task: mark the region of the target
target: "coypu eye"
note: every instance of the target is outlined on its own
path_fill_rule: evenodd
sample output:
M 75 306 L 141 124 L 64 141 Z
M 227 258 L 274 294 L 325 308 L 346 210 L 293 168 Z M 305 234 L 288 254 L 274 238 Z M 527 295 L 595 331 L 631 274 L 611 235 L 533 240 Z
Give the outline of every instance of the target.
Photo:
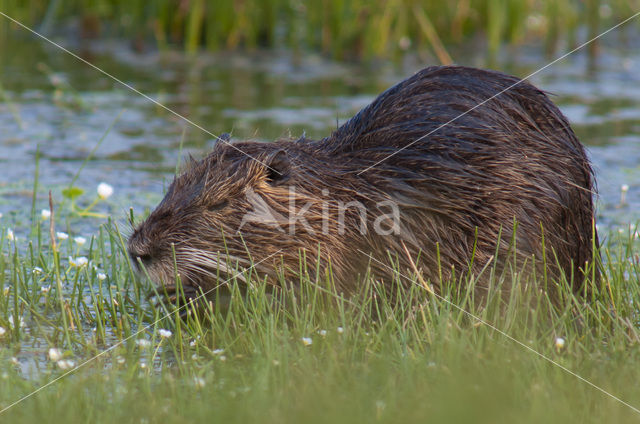
M 220 201 L 210 205 L 206 208 L 210 211 L 218 211 L 224 208 L 228 205 L 228 201 L 224 200 L 225 201 Z

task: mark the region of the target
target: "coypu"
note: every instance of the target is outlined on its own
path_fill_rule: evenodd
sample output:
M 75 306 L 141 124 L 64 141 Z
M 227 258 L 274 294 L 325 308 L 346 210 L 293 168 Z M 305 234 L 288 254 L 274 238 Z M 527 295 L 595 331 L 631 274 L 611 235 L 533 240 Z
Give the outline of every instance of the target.
M 412 272 L 410 255 L 437 291 L 445 280 L 471 272 L 476 276 L 489 263 L 504 271 L 516 256 L 518 266 L 533 263 L 538 276 L 565 277 L 577 293 L 583 284 L 586 265 L 592 262 L 593 246 L 598 244 L 594 223 L 594 178 L 584 149 L 560 111 L 541 90 L 528 83 L 502 73 L 458 66 L 428 67 L 382 93 L 376 99 L 323 140 L 279 140 L 272 142 L 218 142 L 204 160 L 191 160 L 183 174 L 175 178 L 159 206 L 133 231 L 127 247 L 134 262 L 142 261 L 153 280 L 170 287 L 174 279 L 174 251 L 177 271 L 187 291 L 208 290 L 217 284 L 216 275 L 232 273 L 226 262 L 246 267 L 253 262 L 259 274 L 270 276 L 265 280 L 295 279 L 302 258 L 325 273 L 329 268 L 338 291 L 353 292 L 367 269 L 387 284 L 392 284 L 394 273 L 380 263 L 396 262 L 401 273 Z M 548 269 L 543 271 L 541 258 L 546 255 Z

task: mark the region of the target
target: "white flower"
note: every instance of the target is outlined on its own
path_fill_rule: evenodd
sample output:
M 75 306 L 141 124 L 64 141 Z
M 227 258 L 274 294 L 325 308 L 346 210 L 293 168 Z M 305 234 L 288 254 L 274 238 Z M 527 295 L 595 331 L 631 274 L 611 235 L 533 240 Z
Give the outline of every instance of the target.
M 87 265 L 88 264 L 88 260 L 87 258 L 82 256 L 83 257 L 79 257 L 73 258 L 74 257 L 69 257 L 69 263 L 71 266 L 79 268 Z
M 98 185 L 97 189 L 98 195 L 102 200 L 104 200 L 108 198 L 112 195 L 114 190 L 112 186 L 106 183 L 103 182 Z
M 325 337 L 327 334 L 327 330 L 319 330 L 318 333 L 320 336 Z
M 401 50 L 406 50 L 410 47 L 411 43 L 411 41 L 408 37 L 404 36 L 400 38 L 398 42 L 398 45 Z
M 61 361 L 57 361 L 57 364 L 60 369 L 65 370 L 75 367 L 75 362 L 71 360 L 59 360 Z
M 194 377 L 194 383 L 197 388 L 203 388 L 206 384 L 204 379 L 200 377 Z
M 0 337 L 4 336 L 6 332 L 6 329 L 5 328 L 0 326 Z
M 80 246 L 84 245 L 86 242 L 86 238 L 79 236 L 77 237 L 75 237 L 74 240 L 77 245 Z
M 51 211 L 48 209 L 43 209 L 41 212 L 41 218 L 44 220 L 46 220 L 50 218 L 51 216 Z
M 623 192 L 627 192 L 629 190 L 629 186 L 628 184 L 625 184 L 621 185 L 621 191 Z
M 606 4 L 601 4 L 603 5 L 600 5 L 598 10 L 600 17 L 605 18 L 605 19 L 610 17 L 612 13 L 612 9 L 610 5 Z
M 32 273 L 36 275 L 41 274 L 43 273 L 43 269 L 39 267 L 35 267 L 32 269 Z
M 14 241 L 16 238 L 13 231 L 11 229 L 7 229 L 7 239 L 11 241 Z
M 45 294 L 49 292 L 50 290 L 50 286 L 46 285 L 48 286 L 43 286 L 40 288 L 41 292 L 41 293 Z
M 197 342 L 195 341 L 197 340 L 192 340 L 189 344 L 190 347 L 195 347 Z
M 220 355 L 225 351 L 222 349 L 216 349 L 211 352 L 215 355 Z
M 56 232 L 56 236 L 61 240 L 66 240 L 70 237 L 69 236 L 67 233 L 63 232 Z
M 18 359 L 14 356 L 10 358 L 10 361 L 12 364 L 17 366 L 21 364 L 20 363 Z
M 163 338 L 168 338 L 172 336 L 172 332 L 169 330 L 163 329 L 159 329 L 158 332 L 159 336 Z
M 50 348 L 48 352 L 49 359 L 54 362 L 59 362 L 62 358 L 62 353 L 60 349 L 56 348 Z
M 107 277 L 105 273 L 97 273 L 97 276 L 98 280 L 102 281 L 106 279 L 106 277 Z
M 342 334 L 344 331 L 343 327 L 337 327 L 337 332 L 338 334 Z
M 2 218 L 3 214 L 1 212 L 0 214 L 0 218 Z
M 150 346 L 151 342 L 149 340 L 143 339 L 138 339 L 137 341 L 136 339 L 136 343 L 139 347 L 143 348 L 147 348 L 146 347 Z
M 225 355 L 221 355 L 220 357 L 219 355 L 219 360 L 223 362 L 226 361 L 226 357 Z
M 555 345 L 556 349 L 561 350 L 565 345 L 565 339 L 560 337 L 557 337 L 555 340 Z
M 301 339 L 304 346 L 310 346 L 312 343 L 312 339 L 308 337 L 304 337 Z

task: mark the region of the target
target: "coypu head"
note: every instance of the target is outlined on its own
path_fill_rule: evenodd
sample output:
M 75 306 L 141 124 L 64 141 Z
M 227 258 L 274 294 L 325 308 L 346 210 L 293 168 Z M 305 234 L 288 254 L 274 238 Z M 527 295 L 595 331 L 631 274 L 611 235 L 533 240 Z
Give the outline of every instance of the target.
M 309 184 L 312 177 L 302 166 L 294 166 L 294 160 L 304 155 L 309 160 L 302 147 L 304 140 L 267 143 L 253 142 L 217 143 L 212 152 L 202 160 L 190 159 L 184 172 L 173 180 L 164 198 L 147 219 L 135 228 L 128 242 L 129 255 L 139 272 L 146 274 L 156 283 L 170 291 L 175 289 L 176 275 L 180 277 L 185 293 L 195 294 L 200 287 L 205 292 L 232 278 L 245 279 L 241 271 L 251 268 L 252 273 L 271 282 L 281 276 L 299 272 L 300 252 L 305 251 L 305 259 L 314 260 L 320 258 L 319 243 L 330 243 L 333 249 L 347 249 L 346 243 L 337 237 L 337 232 L 321 231 L 321 214 L 326 207 L 318 193 L 318 188 Z M 304 222 L 298 223 L 298 229 L 292 227 L 288 214 L 291 207 L 304 210 Z
M 271 204 L 278 201 L 279 196 L 286 198 L 288 191 L 282 184 L 290 178 L 291 168 L 287 153 L 278 146 L 259 143 L 241 143 L 241 148 L 219 142 L 211 153 L 202 160 L 189 159 L 185 171 L 173 180 L 164 198 L 147 219 L 136 227 L 129 239 L 128 246 L 129 255 L 139 271 L 143 268 L 155 283 L 170 287 L 174 284 L 176 275 L 180 277 L 185 289 L 201 287 L 205 290 L 214 286 L 218 278 L 225 280 L 233 276 L 243 279 L 237 270 L 250 266 L 250 258 L 258 261 L 269 254 L 267 246 L 255 246 L 254 237 L 242 238 L 243 230 L 251 230 L 254 225 L 251 217 L 256 199 Z M 258 270 L 268 269 L 257 265 Z M 260 255 L 254 259 L 251 254 Z

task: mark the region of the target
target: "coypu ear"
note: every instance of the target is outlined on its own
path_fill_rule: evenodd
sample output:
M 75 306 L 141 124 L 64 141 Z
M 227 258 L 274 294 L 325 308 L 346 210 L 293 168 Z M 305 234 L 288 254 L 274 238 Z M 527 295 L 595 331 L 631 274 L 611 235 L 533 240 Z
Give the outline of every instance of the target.
M 265 162 L 268 182 L 272 185 L 278 185 L 283 183 L 288 180 L 290 175 L 291 165 L 288 155 L 283 149 L 279 149 L 268 156 Z

